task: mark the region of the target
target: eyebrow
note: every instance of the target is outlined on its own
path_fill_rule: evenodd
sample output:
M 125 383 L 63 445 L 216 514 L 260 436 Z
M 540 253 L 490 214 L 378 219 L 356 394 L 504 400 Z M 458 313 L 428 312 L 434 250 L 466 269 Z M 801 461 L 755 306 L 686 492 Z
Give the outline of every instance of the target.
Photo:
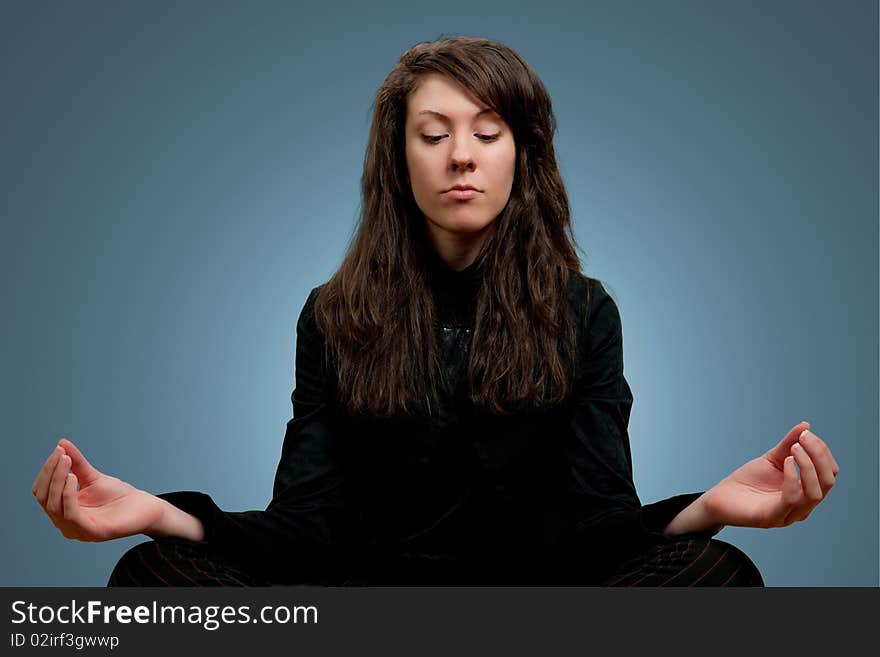
M 449 120 L 449 117 L 442 113 L 434 110 L 426 109 L 419 112 L 418 111 L 418 115 L 422 115 L 426 114 L 436 116 L 447 121 Z M 477 118 L 487 113 L 496 113 L 491 107 L 487 107 L 482 110 L 475 115 L 474 118 Z

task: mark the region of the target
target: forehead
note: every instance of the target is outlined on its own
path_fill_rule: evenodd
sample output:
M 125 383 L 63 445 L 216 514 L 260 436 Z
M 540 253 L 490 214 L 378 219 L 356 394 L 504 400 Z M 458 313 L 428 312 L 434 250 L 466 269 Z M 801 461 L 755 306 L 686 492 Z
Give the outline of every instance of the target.
M 423 77 L 415 91 L 410 95 L 407 101 L 407 120 L 439 118 L 438 113 L 452 119 L 459 118 L 468 119 L 480 114 L 488 117 L 497 116 L 487 105 L 474 96 L 471 92 L 454 80 L 439 74 L 430 74 Z

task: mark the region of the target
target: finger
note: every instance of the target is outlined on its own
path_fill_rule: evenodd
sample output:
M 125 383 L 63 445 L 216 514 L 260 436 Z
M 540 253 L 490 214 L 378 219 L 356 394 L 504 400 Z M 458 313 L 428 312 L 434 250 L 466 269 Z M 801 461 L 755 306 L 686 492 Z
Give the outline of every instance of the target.
M 821 438 L 811 431 L 810 430 L 809 436 L 815 439 L 815 442 L 820 445 L 823 449 L 827 450 L 830 460 L 832 468 L 832 474 L 836 477 L 840 470 L 840 468 L 830 449 L 827 445 Z
M 791 453 L 791 446 L 796 442 L 803 431 L 809 428 L 809 422 L 803 421 L 795 425 L 775 447 L 768 452 L 767 456 L 777 467 L 782 468 L 784 461 Z
M 93 467 L 76 446 L 72 442 L 67 439 L 60 439 L 59 444 L 71 458 L 72 464 L 71 470 L 76 474 L 79 481 L 82 485 L 87 485 L 101 475 L 100 471 Z
M 79 508 L 77 496 L 77 478 L 75 474 L 69 473 L 66 478 L 63 494 L 62 514 L 65 520 L 72 521 L 76 518 L 79 512 Z
M 54 516 L 60 515 L 61 507 L 61 496 L 68 471 L 69 473 L 70 458 L 66 455 L 62 455 L 59 460 L 54 473 L 53 474 L 48 493 L 46 507 L 50 514 Z
M 803 493 L 801 484 L 799 480 L 794 457 L 790 456 L 784 460 L 783 471 L 784 475 L 782 492 L 783 496 L 783 502 L 790 507 L 795 506 L 803 502 Z
M 64 453 L 62 447 L 56 447 L 46 460 L 39 473 L 35 481 L 32 491 L 40 504 L 45 507 L 47 497 L 52 475 L 54 472 L 59 458 Z
M 798 442 L 805 448 L 815 466 L 819 483 L 822 491 L 823 497 L 833 486 L 835 482 L 835 477 L 833 463 L 833 459 L 827 447 L 821 439 L 810 431 L 804 431 Z
M 795 443 L 792 447 L 792 452 L 800 469 L 801 483 L 805 495 L 811 504 L 821 502 L 823 495 L 814 463 L 812 461 L 806 451 L 799 443 Z
M 806 497 L 802 483 L 803 470 L 799 479 L 796 463 L 797 463 L 795 456 L 790 456 L 785 459 L 783 467 L 784 471 L 783 498 L 788 510 L 782 518 L 781 526 L 788 526 L 807 517 L 815 505 Z

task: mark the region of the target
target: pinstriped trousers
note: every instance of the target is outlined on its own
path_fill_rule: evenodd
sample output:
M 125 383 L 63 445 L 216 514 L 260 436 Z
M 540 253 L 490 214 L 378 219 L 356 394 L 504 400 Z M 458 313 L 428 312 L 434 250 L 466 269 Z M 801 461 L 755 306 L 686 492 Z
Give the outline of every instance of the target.
M 132 586 L 137 587 L 206 587 L 233 586 L 237 587 L 270 586 L 271 582 L 235 561 L 204 544 L 192 542 L 184 539 L 162 538 L 141 543 L 129 549 L 116 564 L 107 583 L 108 587 Z
M 605 577 L 590 582 L 571 582 L 572 585 L 597 586 L 660 586 L 675 587 L 706 586 L 739 587 L 744 586 L 763 587 L 764 583 L 760 572 L 748 556 L 735 546 L 720 540 L 696 535 L 685 535 L 624 561 Z M 184 540 L 163 538 L 138 544 L 125 553 L 112 571 L 107 586 L 160 586 L 235 586 L 239 587 L 292 585 L 301 582 L 275 581 L 264 575 L 260 575 L 205 545 Z M 347 585 L 349 581 L 341 581 L 339 585 Z
M 647 553 L 638 555 L 618 566 L 613 573 L 600 582 L 600 586 L 654 586 L 677 587 L 706 586 L 737 587 L 746 586 L 763 588 L 764 582 L 759 570 L 747 555 L 734 545 L 713 538 L 685 535 L 669 543 L 655 546 Z

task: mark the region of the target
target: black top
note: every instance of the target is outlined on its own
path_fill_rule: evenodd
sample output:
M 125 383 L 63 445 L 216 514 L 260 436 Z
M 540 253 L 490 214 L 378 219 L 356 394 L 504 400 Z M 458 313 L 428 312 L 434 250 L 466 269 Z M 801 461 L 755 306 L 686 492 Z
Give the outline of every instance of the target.
M 476 413 L 467 400 L 466 367 L 481 260 L 456 273 L 434 257 L 428 267 L 438 309 L 438 340 L 446 380 L 442 408 L 429 418 L 353 418 L 334 411 L 333 376 L 323 364 L 324 343 L 312 313 L 320 286 L 311 291 L 297 322 L 296 384 L 292 394 L 293 416 L 287 425 L 271 501 L 264 511 L 224 512 L 204 493 L 184 491 L 159 496 L 200 519 L 205 527 L 205 542 L 280 583 L 405 585 L 424 584 L 595 584 L 621 560 L 669 540 L 661 532 L 672 518 L 702 493 L 690 493 L 642 506 L 633 483 L 628 424 L 633 398 L 623 372 L 622 330 L 618 308 L 599 281 L 574 272 L 569 279 L 568 298 L 577 326 L 575 385 L 567 401 L 552 410 L 504 417 Z

